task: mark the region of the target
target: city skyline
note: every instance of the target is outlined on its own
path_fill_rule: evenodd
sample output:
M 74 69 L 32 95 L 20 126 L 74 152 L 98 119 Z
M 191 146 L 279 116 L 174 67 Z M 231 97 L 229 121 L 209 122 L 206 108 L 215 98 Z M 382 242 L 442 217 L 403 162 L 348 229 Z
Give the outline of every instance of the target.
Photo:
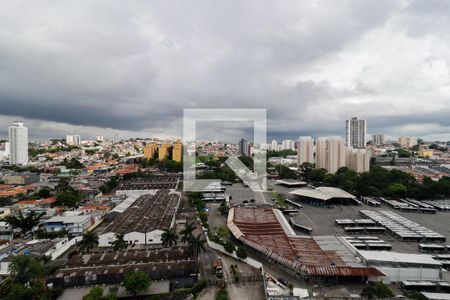
M 261 7 L 257 2 L 229 2 L 218 7 L 206 2 L 199 2 L 195 9 L 182 2 L 168 4 L 161 2 L 120 5 L 107 5 L 101 1 L 89 4 L 69 3 L 45 4 L 31 3 L 27 12 L 16 2 L 3 2 L 0 7 L 5 20 L 0 37 L 3 41 L 1 49 L 2 71 L 9 76 L 0 79 L 0 100 L 2 107 L 0 118 L 0 136 L 7 137 L 6 127 L 18 118 L 29 124 L 32 139 L 49 138 L 70 134 L 111 136 L 116 132 L 122 137 L 181 137 L 181 121 L 183 108 L 267 108 L 269 140 L 311 135 L 317 136 L 342 135 L 342 121 L 356 115 L 369 121 L 370 133 L 383 132 L 389 137 L 415 136 L 430 140 L 450 140 L 448 90 L 450 53 L 445 24 L 450 7 L 448 2 L 434 1 L 425 5 L 419 1 L 380 1 L 369 3 L 348 2 L 323 5 L 319 3 L 295 2 Z M 103 12 L 100 18 L 95 12 L 101 7 Z

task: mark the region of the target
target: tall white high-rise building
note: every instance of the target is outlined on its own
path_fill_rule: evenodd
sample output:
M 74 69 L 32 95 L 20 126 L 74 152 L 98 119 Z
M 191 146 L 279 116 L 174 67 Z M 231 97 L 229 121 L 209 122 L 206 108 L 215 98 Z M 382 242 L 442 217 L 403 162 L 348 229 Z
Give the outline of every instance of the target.
M 271 150 L 274 151 L 278 151 L 278 142 L 276 140 L 272 140 L 271 145 Z
M 80 135 L 66 135 L 66 144 L 68 145 L 72 145 L 77 146 L 81 145 L 81 139 Z
M 385 143 L 385 135 L 383 134 L 373 134 L 372 137 L 372 141 L 374 145 L 384 145 Z
M 366 120 L 361 120 L 356 117 L 354 117 L 349 120 L 346 120 L 346 137 L 345 144 L 347 147 L 360 148 L 366 148 L 367 140 L 366 142 L 367 129 L 367 125 Z
M 9 150 L 10 154 L 9 161 L 11 165 L 24 165 L 28 164 L 28 129 L 24 125 L 22 121 L 15 121 L 12 126 L 9 127 Z
M 102 135 L 97 135 L 96 137 L 96 141 L 100 142 L 104 142 L 104 136 Z
M 321 168 L 325 169 L 330 173 L 334 173 L 341 167 L 345 166 L 345 160 L 346 156 L 345 149 L 346 151 L 345 143 L 343 139 L 339 137 L 322 137 L 317 139 L 316 146 L 316 168 Z
M 299 166 L 306 162 L 307 163 L 314 163 L 314 140 L 313 138 L 308 136 L 303 136 L 305 137 L 299 137 L 297 144 L 297 148 L 298 166 Z
M 288 140 L 283 140 L 282 142 L 283 150 L 295 150 L 295 142 L 292 140 L 290 140 L 286 139 Z
M 370 165 L 371 151 L 367 149 L 359 149 L 349 148 L 347 149 L 346 160 L 346 165 L 349 169 L 353 170 L 358 173 L 367 172 L 370 170 Z

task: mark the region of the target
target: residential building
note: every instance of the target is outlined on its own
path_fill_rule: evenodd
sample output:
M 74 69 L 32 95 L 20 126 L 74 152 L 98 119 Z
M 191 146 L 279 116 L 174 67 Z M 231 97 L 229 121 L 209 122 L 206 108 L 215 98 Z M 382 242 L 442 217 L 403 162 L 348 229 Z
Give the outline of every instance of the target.
M 385 135 L 380 133 L 376 134 L 373 134 L 372 137 L 372 141 L 374 145 L 384 145 L 385 143 Z
M 358 117 L 354 117 L 349 120 L 346 120 L 346 139 L 345 144 L 347 147 L 360 148 L 365 148 L 367 141 L 366 142 L 367 127 L 366 120 L 362 120 L 357 118 Z
M 3 180 L 5 184 L 12 185 L 26 185 L 36 183 L 40 181 L 40 175 L 36 173 L 26 172 L 24 173 L 10 174 L 3 177 Z
M 171 145 L 169 144 L 161 144 L 158 148 L 158 159 L 161 160 L 168 159 L 170 155 Z
M 283 150 L 294 150 L 295 152 L 295 142 L 292 140 L 283 140 L 282 143 Z
M 316 168 L 322 168 L 326 169 L 330 173 L 334 173 L 341 167 L 345 166 L 345 143 L 343 139 L 339 137 L 322 137 L 317 139 L 316 146 Z
M 360 149 L 348 148 L 347 150 L 346 161 L 346 165 L 349 169 L 353 170 L 358 173 L 367 172 L 370 170 L 370 165 L 371 151 L 366 149 Z
M 405 148 L 411 148 L 416 145 L 418 144 L 417 139 L 416 137 L 409 137 L 403 136 L 399 138 L 399 142 L 400 146 L 401 146 Z
M 240 155 L 249 156 L 249 149 L 248 142 L 247 140 L 242 138 L 239 142 L 239 153 Z
M 81 139 L 80 135 L 66 135 L 66 144 L 69 145 L 77 146 L 81 145 Z
M 298 164 L 299 166 L 305 162 L 310 163 L 314 163 L 314 140 L 312 137 L 306 136 L 304 137 L 300 137 L 297 143 L 297 150 Z
M 24 125 L 22 121 L 13 122 L 13 125 L 9 127 L 9 150 L 10 154 L 9 161 L 11 165 L 24 165 L 28 164 L 28 129 Z
M 10 242 L 12 240 L 13 234 L 13 230 L 12 226 L 8 223 L 3 221 L 0 221 L 0 241 L 6 241 Z
M 278 142 L 276 140 L 272 140 L 270 150 L 274 151 L 278 151 Z
M 157 144 L 151 143 L 152 144 L 147 144 L 144 149 L 144 157 L 147 159 L 152 159 L 156 157 L 157 149 L 158 149 Z
M 100 135 L 99 135 L 97 136 L 96 137 L 96 141 L 99 142 L 104 142 L 104 136 Z
M 44 221 L 43 225 L 45 231 L 50 232 L 56 232 L 64 229 L 68 231 L 72 235 L 80 235 L 88 229 L 93 223 L 90 215 L 77 215 L 73 216 L 56 216 Z
M 183 146 L 181 142 L 178 142 L 173 145 L 172 154 L 172 160 L 179 162 L 183 161 L 182 160 L 182 158 Z

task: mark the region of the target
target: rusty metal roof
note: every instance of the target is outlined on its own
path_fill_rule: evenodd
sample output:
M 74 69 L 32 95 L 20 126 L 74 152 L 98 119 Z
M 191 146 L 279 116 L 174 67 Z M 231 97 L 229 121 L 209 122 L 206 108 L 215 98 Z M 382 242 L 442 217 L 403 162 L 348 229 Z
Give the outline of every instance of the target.
M 288 235 L 279 222 L 273 208 L 262 208 L 234 207 L 230 211 L 227 224 L 233 235 L 244 243 L 276 261 L 296 271 L 302 272 L 306 275 L 317 276 L 359 276 L 363 277 L 372 276 L 386 276 L 374 267 L 367 267 L 357 262 L 355 258 L 353 262 L 348 263 L 351 254 L 343 245 L 339 244 L 341 241 L 334 237 L 327 237 L 327 239 L 320 239 L 320 245 L 314 238 L 310 237 L 296 236 Z M 329 244 L 325 243 L 329 240 Z

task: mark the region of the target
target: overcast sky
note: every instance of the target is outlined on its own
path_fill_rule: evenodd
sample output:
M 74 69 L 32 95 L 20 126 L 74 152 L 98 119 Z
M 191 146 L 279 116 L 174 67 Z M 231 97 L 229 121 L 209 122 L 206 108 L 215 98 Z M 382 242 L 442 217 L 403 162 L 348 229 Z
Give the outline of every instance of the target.
M 267 108 L 268 139 L 296 138 L 301 135 L 344 135 L 344 120 L 356 115 L 367 120 L 369 133 L 381 132 L 391 137 L 411 135 L 433 140 L 450 140 L 450 1 L 425 0 L 421 1 L 370 0 L 364 1 L 248 1 L 242 0 L 206 1 L 32 1 L 0 1 L 0 137 L 6 137 L 8 124 L 17 119 L 25 120 L 31 139 L 61 137 L 68 132 L 90 137 L 101 134 L 111 138 L 116 132 L 122 137 L 173 137 L 182 135 L 182 114 L 184 108 Z M 203 129 L 205 135 L 219 137 L 228 133 L 239 136 L 239 128 L 233 123 L 229 129 L 218 130 L 213 126 Z

